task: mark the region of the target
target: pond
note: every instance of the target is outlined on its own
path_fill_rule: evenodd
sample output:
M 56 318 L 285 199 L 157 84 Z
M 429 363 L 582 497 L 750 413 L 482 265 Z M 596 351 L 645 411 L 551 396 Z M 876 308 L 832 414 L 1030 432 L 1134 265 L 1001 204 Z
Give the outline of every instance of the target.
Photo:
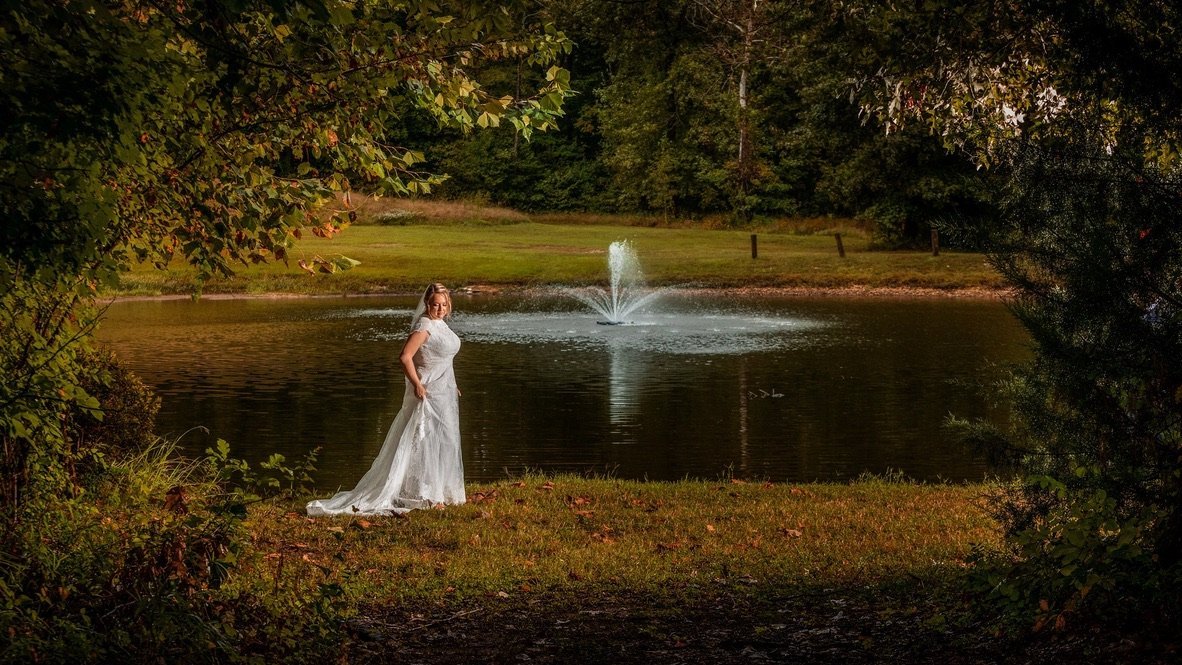
M 943 424 L 948 416 L 999 419 L 1006 416 L 984 398 L 1003 367 L 1028 357 L 1028 337 L 1002 303 L 981 300 L 740 297 L 674 291 L 659 298 L 647 313 L 622 326 L 596 325 L 596 316 L 573 299 L 556 293 L 528 298 L 456 295 L 452 326 L 465 342 L 455 364 L 460 387 L 464 461 L 467 480 L 494 480 L 524 471 L 587 472 L 632 479 L 718 478 L 724 475 L 778 481 L 843 480 L 863 474 L 898 471 L 916 479 L 978 480 L 991 473 L 983 457 L 957 444 Z M 119 301 L 110 306 L 98 336 L 163 397 L 157 431 L 181 439 L 181 449 L 198 455 L 220 437 L 229 441 L 236 454 L 255 461 L 275 451 L 294 458 L 316 446 L 323 446 L 317 479 L 321 488 L 351 487 L 372 461 L 401 402 L 404 381 L 397 359 L 415 303 L 415 297 L 324 298 Z

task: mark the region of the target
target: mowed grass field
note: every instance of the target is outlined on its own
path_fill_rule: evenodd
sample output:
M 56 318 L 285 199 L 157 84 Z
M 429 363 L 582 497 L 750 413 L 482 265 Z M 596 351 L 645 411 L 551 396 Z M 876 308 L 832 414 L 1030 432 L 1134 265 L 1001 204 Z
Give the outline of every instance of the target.
M 743 230 L 661 225 L 641 218 L 586 216 L 531 217 L 509 211 L 500 217 L 481 213 L 481 208 L 459 208 L 449 215 L 409 214 L 394 224 L 353 224 L 331 240 L 305 235 L 289 253 L 289 261 L 242 268 L 234 278 L 210 281 L 203 290 L 207 293 L 281 293 L 310 294 L 409 292 L 434 279 L 457 288 L 473 285 L 583 285 L 607 282 L 606 254 L 610 242 L 627 239 L 635 247 L 649 284 L 709 287 L 904 287 L 945 289 L 1002 288 L 1002 281 L 980 254 L 945 250 L 933 257 L 930 251 L 871 251 L 869 234 L 852 224 L 824 220 L 807 225 L 778 224 Z M 188 267 L 176 262 L 165 272 L 145 264 L 124 275 L 117 295 L 150 295 L 192 292 L 193 276 Z M 361 262 L 355 269 L 330 274 L 308 274 L 297 265 L 300 259 L 310 263 L 314 257 L 346 256 Z M 833 233 L 841 230 L 846 257 L 839 257 Z M 758 234 L 758 259 L 751 259 L 751 233 Z M 373 221 L 377 215 L 367 214 L 362 222 Z
M 342 584 L 351 598 L 368 604 L 557 593 L 593 594 L 625 589 L 658 597 L 693 596 L 723 587 L 743 593 L 795 585 L 872 585 L 898 579 L 952 579 L 959 576 L 974 545 L 989 550 L 999 547 L 1000 529 L 984 508 L 989 485 L 924 485 L 874 478 L 847 484 L 782 484 L 723 479 L 719 481 L 643 482 L 561 476 L 530 476 L 468 487 L 468 504 L 437 510 L 418 510 L 399 517 L 307 518 L 299 506 L 262 505 L 252 509 L 249 523 L 257 557 L 241 563 L 250 572 L 241 578 L 263 590 L 313 587 L 328 580 Z

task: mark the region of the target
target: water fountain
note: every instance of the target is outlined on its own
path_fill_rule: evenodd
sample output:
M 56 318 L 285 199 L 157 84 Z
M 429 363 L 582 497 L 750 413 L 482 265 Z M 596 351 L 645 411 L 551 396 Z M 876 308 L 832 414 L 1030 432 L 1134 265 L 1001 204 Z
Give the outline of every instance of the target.
M 568 293 L 593 309 L 604 318 L 596 322 L 601 325 L 621 325 L 629 322 L 626 318 L 654 300 L 661 294 L 661 290 L 649 290 L 644 287 L 643 274 L 635 251 L 629 242 L 625 240 L 612 242 L 608 247 L 609 290 L 593 287 L 577 289 L 567 289 Z
M 532 293 L 523 299 L 505 295 L 458 303 L 451 325 L 465 341 L 502 344 L 537 345 L 558 344 L 573 350 L 589 349 L 606 350 L 615 359 L 636 354 L 667 354 L 707 356 L 740 354 L 813 345 L 822 338 L 818 333 L 829 324 L 822 320 L 793 316 L 752 307 L 726 295 L 666 287 L 652 288 L 646 286 L 637 253 L 628 241 L 611 242 L 607 253 L 608 287 L 563 287 Z M 401 340 L 405 330 L 396 326 L 374 333 L 377 337 Z M 395 318 L 408 316 L 407 310 L 383 310 L 384 314 Z M 351 315 L 366 315 L 369 310 L 361 309 Z

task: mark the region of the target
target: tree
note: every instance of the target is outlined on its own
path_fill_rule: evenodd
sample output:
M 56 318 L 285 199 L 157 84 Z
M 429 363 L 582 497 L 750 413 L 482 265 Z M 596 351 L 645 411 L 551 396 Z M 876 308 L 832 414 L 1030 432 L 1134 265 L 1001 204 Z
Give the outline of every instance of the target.
M 73 311 L 134 261 L 186 260 L 196 268 L 198 281 L 232 272 L 234 264 L 286 259 L 287 248 L 306 231 L 323 237 L 338 232 L 353 214 L 333 196 L 356 188 L 398 194 L 429 191 L 441 178 L 420 169 L 421 150 L 388 141 L 388 128 L 417 112 L 443 125 L 463 129 L 508 123 L 524 135 L 553 128 L 569 89 L 569 73 L 552 63 L 572 45 L 530 2 L 324 0 L 284 3 L 258 1 L 45 0 L 4 4 L 0 26 L 0 192 L 0 329 L 6 346 L 2 374 L 13 378 L 0 393 L 0 434 L 11 465 L 28 458 L 28 449 L 46 445 L 53 455 L 62 453 L 57 413 L 66 401 L 92 406 L 85 393 L 63 388 L 79 384 L 70 349 L 86 330 L 73 334 Z M 483 62 L 513 57 L 541 70 L 541 85 L 519 97 L 489 91 L 469 72 Z M 315 261 L 321 271 L 346 268 L 353 262 L 343 257 Z
M 737 146 L 734 169 L 736 213 L 748 222 L 752 214 L 748 199 L 751 195 L 755 176 L 755 148 L 752 137 L 753 128 L 749 89 L 753 79 L 753 69 L 761 65 L 766 66 L 785 56 L 787 36 L 791 31 L 790 15 L 774 0 L 690 0 L 690 20 L 713 38 L 710 47 L 724 66 L 731 72 L 735 87 Z
M 300 234 L 335 235 L 353 216 L 343 194 L 356 189 L 398 194 L 428 191 L 442 179 L 422 169 L 421 147 L 396 141 L 399 125 L 416 115 L 462 131 L 506 123 L 525 136 L 554 127 L 569 89 L 569 74 L 554 62 L 572 46 L 534 3 L 445 0 L 34 0 L 0 3 L 0 377 L 0 591 L 0 624 L 8 658 L 68 660 L 84 653 L 95 660 L 193 658 L 232 659 L 247 630 L 266 634 L 273 612 L 246 592 L 217 596 L 242 541 L 243 492 L 214 493 L 190 504 L 184 485 L 157 487 L 183 477 L 215 484 L 262 482 L 243 461 L 230 459 L 224 443 L 211 455 L 212 472 L 176 475 L 167 447 L 121 460 L 109 430 L 105 448 L 84 437 L 103 406 L 82 387 L 111 377 L 111 371 L 86 362 L 95 294 L 135 261 L 186 261 L 196 268 L 198 283 L 245 263 L 280 260 Z M 511 58 L 538 72 L 539 85 L 518 95 L 489 90 L 477 74 L 482 63 Z M 274 612 L 295 631 L 276 642 L 317 641 L 334 628 L 307 629 L 301 608 L 311 608 L 328 621 L 334 585 L 325 583 L 317 596 Z M 299 483 L 310 463 L 287 467 L 278 455 L 262 465 Z M 351 260 L 339 256 L 313 262 L 323 272 L 348 268 Z
M 1182 46 L 1169 34 L 1182 12 L 1175 4 L 1152 2 L 929 2 L 921 9 L 894 9 L 870 3 L 849 3 L 846 16 L 879 38 L 881 69 L 862 78 L 863 107 L 891 127 L 920 120 L 981 163 L 1004 173 L 1007 182 L 1000 221 L 983 236 L 992 261 L 1018 289 L 1014 309 L 1035 340 L 1035 360 L 1010 383 L 1017 419 L 1012 430 L 978 427 L 975 436 L 1027 470 L 1027 483 L 1004 504 L 1015 558 L 990 576 L 990 584 L 1021 608 L 1061 625 L 1089 606 L 1111 612 L 1153 607 L 1171 621 L 1178 619 L 1177 591 L 1182 580 L 1182 292 L 1182 232 L 1177 223 L 1182 177 L 1177 158 L 1182 130 L 1182 83 L 1164 74 L 1182 65 Z

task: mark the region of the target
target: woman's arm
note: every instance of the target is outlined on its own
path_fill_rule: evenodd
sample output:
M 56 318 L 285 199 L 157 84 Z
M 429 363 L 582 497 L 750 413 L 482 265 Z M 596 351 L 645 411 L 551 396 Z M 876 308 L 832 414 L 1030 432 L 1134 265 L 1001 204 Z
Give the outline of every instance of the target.
M 421 382 L 413 362 L 414 356 L 430 335 L 424 329 L 410 334 L 400 354 L 399 359 L 407 378 L 413 386 L 416 397 L 421 400 L 426 397 L 427 391 Z

